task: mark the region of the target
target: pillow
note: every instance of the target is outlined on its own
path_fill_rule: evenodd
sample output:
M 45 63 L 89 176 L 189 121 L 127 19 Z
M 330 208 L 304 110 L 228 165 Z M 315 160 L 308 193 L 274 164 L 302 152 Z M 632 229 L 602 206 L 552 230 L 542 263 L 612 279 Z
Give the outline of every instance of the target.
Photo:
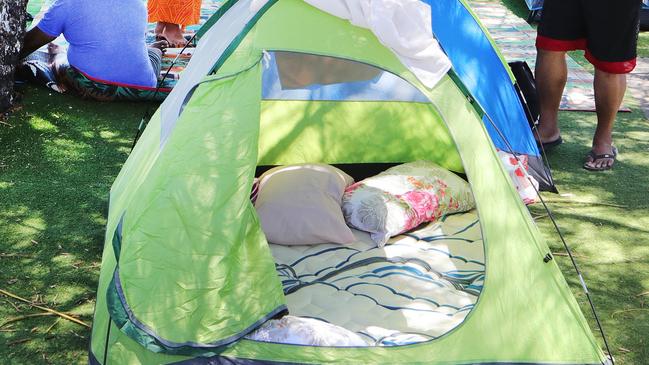
M 260 179 L 256 178 L 253 180 L 253 184 L 251 190 L 250 199 L 253 204 L 254 205 L 257 199 L 257 198 L 259 191 L 259 180 Z
M 354 242 L 355 238 L 350 228 L 346 225 L 341 208 L 341 201 L 345 188 L 354 182 L 353 178 L 333 166 L 321 164 L 300 164 L 273 168 L 262 175 L 259 180 L 259 190 L 255 204 L 262 228 L 269 242 L 286 245 L 300 245 L 326 243 L 339 243 L 344 244 Z
M 312 346 L 358 346 L 367 347 L 368 343 L 355 333 L 342 327 L 325 322 L 317 319 L 298 317 L 289 315 L 275 320 L 271 320 L 265 323 L 255 331 L 246 336 L 247 339 L 265 342 L 279 343 Z
M 539 183 L 535 178 L 528 174 L 528 155 L 518 155 L 518 159 L 520 160 L 523 167 L 519 166 L 516 156 L 501 150 L 497 150 L 498 155 L 510 177 L 519 195 L 525 204 L 528 205 L 536 203 L 538 200 L 537 192 L 539 188 Z
M 427 161 L 418 161 L 393 167 L 379 174 L 356 183 L 347 188 L 343 197 L 343 211 L 345 219 L 350 226 L 370 233 L 372 240 L 381 248 L 391 237 L 412 229 L 425 222 L 431 222 L 447 214 L 471 210 L 474 206 L 474 200 L 468 183 L 453 173 Z

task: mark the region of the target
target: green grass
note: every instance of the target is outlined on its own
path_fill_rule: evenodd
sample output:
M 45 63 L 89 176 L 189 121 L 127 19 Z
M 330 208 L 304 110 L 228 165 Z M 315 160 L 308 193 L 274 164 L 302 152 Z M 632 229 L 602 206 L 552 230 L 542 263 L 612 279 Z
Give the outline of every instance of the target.
M 649 201 L 647 197 L 649 182 L 649 163 L 646 159 L 646 152 L 649 148 L 649 123 L 639 112 L 619 114 L 614 137 L 620 155 L 614 170 L 601 173 L 591 173 L 580 168 L 584 157 L 588 151 L 596 120 L 593 113 L 563 112 L 560 117 L 563 137 L 566 142 L 550 154 L 549 158 L 556 182 L 562 195 L 545 194 L 564 234 L 573 249 L 592 294 L 601 319 L 612 345 L 612 350 L 619 364 L 645 364 L 649 356 L 649 307 L 644 306 L 649 297 Z M 595 332 L 594 320 L 568 258 L 564 256 L 555 256 L 590 322 Z M 565 252 L 548 218 L 543 218 L 537 222 L 554 252 Z M 539 214 L 543 212 L 541 206 L 534 206 L 531 210 Z
M 108 190 L 128 154 L 134 131 L 146 106 L 142 104 L 88 102 L 29 87 L 22 109 L 0 125 L 0 213 L 0 288 L 62 311 L 70 311 L 89 323 L 93 311 L 103 239 Z M 56 317 L 42 317 L 19 322 L 3 327 L 0 336 L 0 363 L 32 364 L 39 363 L 71 364 L 85 362 L 89 332 L 81 326 L 62 320 L 47 331 L 56 321 Z M 0 296 L 0 323 L 9 318 L 37 312 L 27 306 Z M 28 341 L 11 345 L 16 341 Z
M 640 57 L 649 57 L 649 31 L 645 31 L 640 33 L 638 39 L 638 47 L 637 49 L 639 58 Z
M 87 323 L 91 323 L 103 241 L 108 190 L 128 154 L 134 131 L 147 104 L 89 102 L 35 88 L 27 88 L 23 107 L 0 125 L 0 275 L 0 289 L 4 289 L 49 307 L 76 314 Z M 619 364 L 644 364 L 649 357 L 649 308 L 644 304 L 649 298 L 649 136 L 649 122 L 638 112 L 620 114 L 615 131 L 615 141 L 620 150 L 620 157 L 613 171 L 592 174 L 580 168 L 596 123 L 594 113 L 561 113 L 562 133 L 566 142 L 549 156 L 561 195 L 545 194 L 569 243 L 573 248 L 591 292 Z M 0 328 L 0 364 L 85 364 L 89 333 L 84 327 L 48 316 L 26 319 Z M 595 332 L 594 321 L 568 258 L 556 255 L 557 260 Z M 39 312 L 0 295 L 0 323 L 9 318 Z M 538 223 L 554 252 L 562 252 L 562 247 L 547 218 L 539 218 Z M 505 0 L 520 9 L 523 0 Z M 541 206 L 533 206 L 533 213 L 542 213 Z M 634 108 L 634 100 L 628 99 L 627 104 Z M 648 44 L 644 33 L 641 44 Z

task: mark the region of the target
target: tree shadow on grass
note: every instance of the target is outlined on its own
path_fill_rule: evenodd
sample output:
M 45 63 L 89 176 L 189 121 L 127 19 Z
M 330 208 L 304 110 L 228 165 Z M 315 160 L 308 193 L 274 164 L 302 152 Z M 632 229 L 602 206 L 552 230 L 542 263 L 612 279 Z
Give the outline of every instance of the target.
M 549 153 L 548 157 L 557 183 L 562 192 L 575 192 L 589 195 L 603 202 L 626 206 L 632 209 L 640 208 L 649 210 L 649 160 L 646 155 L 649 150 L 649 122 L 637 111 L 632 113 L 619 113 L 614 132 L 613 138 L 619 152 L 618 158 L 612 170 L 599 172 L 592 172 L 585 170 L 582 166 L 590 149 L 592 137 L 596 123 L 595 113 L 579 113 L 565 112 L 560 114 L 560 123 L 565 143 Z
M 645 343 L 649 335 L 649 310 L 645 303 L 649 296 L 644 295 L 649 289 L 649 199 L 649 161 L 646 154 L 649 149 L 649 124 L 640 112 L 620 113 L 614 130 L 614 142 L 621 153 L 612 171 L 590 172 L 581 167 L 590 148 L 596 117 L 594 113 L 577 113 L 565 112 L 560 114 L 561 128 L 565 143 L 551 152 L 549 156 L 556 182 L 561 193 L 568 194 L 560 197 L 550 194 L 544 196 L 554 202 L 549 204 L 568 243 L 572 248 L 594 301 L 614 354 L 620 364 L 642 364 L 649 356 L 649 346 Z M 568 256 L 554 255 L 580 304 L 594 333 L 599 337 L 595 321 L 578 278 Z M 564 249 L 548 218 L 537 221 L 553 252 L 565 253 Z M 532 212 L 541 213 L 541 207 L 531 207 Z
M 594 208 L 584 205 L 570 206 L 564 204 L 553 207 L 553 213 L 583 275 L 614 354 L 620 364 L 635 364 L 640 363 L 649 356 L 649 348 L 643 343 L 649 335 L 649 309 L 645 304 L 647 297 L 643 296 L 649 289 L 649 248 L 642 243 L 649 241 L 649 228 L 635 225 L 634 218 L 644 215 L 642 210 L 627 211 L 625 216 L 628 221 L 619 217 L 607 217 L 601 212 L 614 210 L 618 213 L 623 212 L 623 208 L 601 207 Z M 585 316 L 594 334 L 603 347 L 603 343 L 593 315 L 574 268 L 558 236 L 551 226 L 549 219 L 545 218 L 538 221 L 540 227 Z M 533 207 L 531 211 L 538 213 L 543 210 L 539 207 Z
M 647 283 L 642 283 L 642 277 L 649 275 L 649 269 L 645 263 L 635 262 L 630 262 L 603 264 L 589 264 L 587 257 L 579 257 L 578 261 L 590 293 L 613 353 L 618 363 L 623 364 L 639 364 L 649 358 L 649 348 L 645 342 L 649 335 L 649 309 L 645 304 L 646 299 L 638 295 L 649 290 Z M 578 278 L 568 257 L 555 256 L 583 312 L 587 319 L 593 333 L 603 348 L 603 342 L 595 320 Z
M 10 117 L 0 129 L 0 144 L 5 149 L 0 158 L 0 255 L 0 287 L 14 293 L 58 310 L 77 314 L 87 323 L 91 322 L 102 250 L 107 200 L 110 186 L 127 157 L 135 130 L 146 108 L 156 104 L 114 103 L 102 103 L 80 100 L 70 96 L 54 94 L 42 89 L 28 88 L 22 109 Z M 85 363 L 85 352 L 89 339 L 89 330 L 61 320 L 48 331 L 55 321 L 55 317 L 41 317 L 13 323 L 8 329 L 15 332 L 0 332 L 0 358 L 21 363 L 35 361 L 61 363 Z M 0 318 L 8 318 L 38 312 L 24 305 L 0 298 Z

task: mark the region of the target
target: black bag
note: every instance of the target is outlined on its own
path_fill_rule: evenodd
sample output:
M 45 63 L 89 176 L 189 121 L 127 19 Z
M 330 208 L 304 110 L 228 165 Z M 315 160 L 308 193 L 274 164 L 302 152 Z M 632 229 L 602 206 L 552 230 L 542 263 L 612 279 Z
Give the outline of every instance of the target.
M 527 116 L 531 129 L 538 123 L 539 115 L 538 95 L 536 89 L 534 76 L 526 61 L 516 61 L 514 62 L 510 62 L 509 65 L 516 80 L 516 87 L 519 98 Z
M 520 100 L 528 120 L 531 129 L 533 130 L 538 123 L 539 117 L 539 105 L 534 76 L 526 61 L 518 61 L 508 63 L 516 80 L 515 86 Z M 544 163 L 542 159 L 533 158 L 528 161 L 529 168 L 528 172 L 539 182 L 539 189 L 542 191 L 550 191 L 556 193 L 558 192 L 554 183 L 549 167 Z

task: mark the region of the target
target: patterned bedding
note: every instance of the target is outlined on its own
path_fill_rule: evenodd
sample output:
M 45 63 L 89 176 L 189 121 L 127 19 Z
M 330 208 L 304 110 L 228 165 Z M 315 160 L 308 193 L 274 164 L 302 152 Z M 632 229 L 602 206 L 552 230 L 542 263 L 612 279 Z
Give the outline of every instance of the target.
M 484 278 L 484 253 L 480 228 L 475 211 L 451 215 L 439 221 L 391 239 L 385 247 L 377 248 L 367 233 L 353 230 L 358 241 L 350 245 L 326 244 L 311 246 L 283 246 L 270 244 L 283 285 L 291 315 L 315 318 L 343 327 L 359 334 L 372 346 L 387 346 L 411 344 L 437 338 L 460 324 L 476 303 Z

